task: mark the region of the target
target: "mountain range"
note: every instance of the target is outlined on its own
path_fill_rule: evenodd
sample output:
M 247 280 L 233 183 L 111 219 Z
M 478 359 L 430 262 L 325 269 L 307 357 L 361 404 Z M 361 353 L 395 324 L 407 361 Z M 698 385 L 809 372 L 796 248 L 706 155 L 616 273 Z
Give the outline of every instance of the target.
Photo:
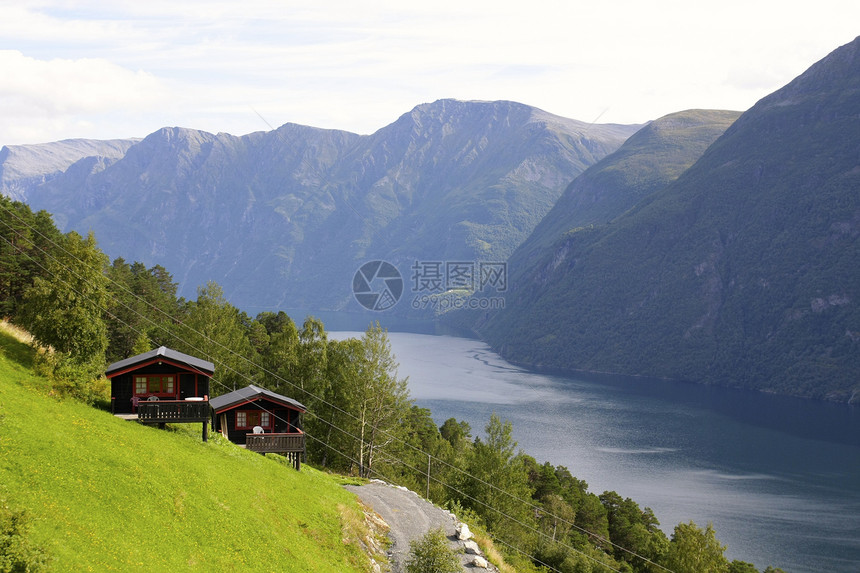
M 646 161 L 652 157 L 659 121 L 641 130 L 623 146 L 575 180 L 551 212 L 510 258 L 512 280 L 504 309 L 475 318 L 474 328 L 507 359 L 534 366 L 657 376 L 849 402 L 860 397 L 860 115 L 860 38 L 830 54 L 783 88 L 766 97 L 742 115 L 679 176 L 674 168 L 663 175 Z M 643 147 L 633 146 L 639 138 L 653 140 Z
M 139 139 L 101 140 L 73 139 L 43 144 L 4 146 L 0 149 L 0 193 L 12 199 L 26 201 L 31 191 L 55 177 L 61 176 L 74 165 L 83 160 L 79 167 L 91 172 L 103 169 L 114 161 L 123 157 L 128 149 Z
M 404 275 L 415 261 L 505 260 L 551 208 L 569 182 L 589 166 L 616 149 L 641 126 L 589 124 L 556 116 L 519 103 L 443 100 L 419 106 L 370 136 L 289 124 L 275 130 L 238 136 L 167 127 L 139 140 L 112 142 L 73 141 L 34 146 L 3 147 L 0 177 L 5 193 L 53 214 L 61 230 L 93 231 L 107 255 L 167 267 L 180 285 L 179 294 L 193 299 L 197 287 L 216 280 L 232 303 L 251 312 L 281 308 L 338 309 L 357 307 L 351 288 L 353 275 L 364 262 L 382 259 L 396 265 Z
M 404 291 L 416 262 L 505 262 L 504 306 L 444 313 L 443 320 L 474 331 L 508 360 L 535 368 L 608 372 L 670 378 L 855 403 L 860 397 L 860 38 L 838 49 L 747 111 L 686 110 L 640 125 L 590 124 L 559 117 L 520 103 L 444 100 L 423 104 L 370 136 L 289 124 L 275 130 L 238 136 L 167 127 L 142 139 L 107 141 L 74 140 L 33 146 L 10 146 L 0 149 L 0 191 L 51 213 L 61 230 L 93 231 L 107 255 L 166 267 L 179 283 L 181 296 L 193 297 L 195 288 L 216 280 L 232 304 L 251 313 L 273 309 L 358 310 L 355 285 L 368 290 L 373 274 L 398 268 Z M 488 296 L 465 289 L 450 293 L 469 301 Z M 405 316 L 411 308 L 402 301 L 388 313 Z

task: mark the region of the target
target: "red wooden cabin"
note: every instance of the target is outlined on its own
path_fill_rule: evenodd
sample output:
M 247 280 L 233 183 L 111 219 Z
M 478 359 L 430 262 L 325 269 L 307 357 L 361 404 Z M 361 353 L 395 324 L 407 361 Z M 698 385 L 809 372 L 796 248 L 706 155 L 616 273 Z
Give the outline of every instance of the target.
M 254 385 L 243 388 L 214 398 L 210 401 L 213 417 L 213 429 L 221 433 L 231 441 L 248 449 L 262 453 L 279 453 L 289 458 L 296 469 L 300 469 L 301 459 L 305 452 L 305 436 L 302 426 L 302 415 L 306 410 L 305 406 L 293 399 Z
M 210 411 L 208 399 L 210 392 L 210 379 L 215 371 L 213 363 L 162 346 L 156 349 L 111 364 L 106 371 L 106 377 L 111 380 L 111 401 L 113 414 L 135 417 L 142 423 L 153 424 L 203 422 L 203 439 L 206 440 Z

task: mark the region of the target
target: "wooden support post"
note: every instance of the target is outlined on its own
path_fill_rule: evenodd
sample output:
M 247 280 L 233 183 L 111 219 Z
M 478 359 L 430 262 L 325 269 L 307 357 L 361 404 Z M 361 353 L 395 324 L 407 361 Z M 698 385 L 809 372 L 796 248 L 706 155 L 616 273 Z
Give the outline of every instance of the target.
M 203 423 L 202 432 L 202 439 L 204 443 L 209 441 L 208 440 L 208 421 L 204 421 Z

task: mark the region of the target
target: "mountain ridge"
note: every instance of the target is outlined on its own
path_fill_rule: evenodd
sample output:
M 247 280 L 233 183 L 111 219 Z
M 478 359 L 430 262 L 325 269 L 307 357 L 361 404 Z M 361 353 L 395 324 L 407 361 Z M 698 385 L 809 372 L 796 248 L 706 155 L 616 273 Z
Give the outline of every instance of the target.
M 62 173 L 81 160 L 88 158 L 109 162 L 121 158 L 129 148 L 140 140 L 136 138 L 104 140 L 92 140 L 79 138 L 41 144 L 13 145 L 0 147 L 0 193 L 16 200 L 23 200 L 31 189 Z
M 860 108 L 860 37 L 811 67 L 809 71 L 752 107 L 721 135 L 688 170 L 607 224 L 574 231 L 541 254 L 545 275 L 528 293 L 514 284 L 505 309 L 479 325 L 479 332 L 509 359 L 534 365 L 650 375 L 844 401 L 856 399 L 860 377 L 858 249 L 860 214 L 856 191 L 860 172 L 854 150 L 860 134 L 856 109 Z
M 524 250 L 534 243 L 547 245 L 558 239 L 564 231 L 582 226 L 608 223 L 652 192 L 678 177 L 702 155 L 707 147 L 739 117 L 742 113 L 722 110 L 688 110 L 670 114 L 648 123 L 629 138 L 619 149 L 592 166 L 570 184 L 554 206 L 523 244 Z
M 369 136 L 286 123 L 274 131 L 235 136 L 181 128 L 162 128 L 130 147 L 123 157 L 102 168 L 59 175 L 30 190 L 25 200 L 35 209 L 48 209 L 63 230 L 93 231 L 107 254 L 164 266 L 176 274 L 183 297 L 210 280 L 218 281 L 233 304 L 244 308 L 271 309 L 285 306 L 326 309 L 358 308 L 350 289 L 353 272 L 366 260 L 384 259 L 407 268 L 416 260 L 504 260 L 552 206 L 567 184 L 589 165 L 618 147 L 638 126 L 586 124 L 513 102 L 471 102 L 443 100 L 418 106 Z

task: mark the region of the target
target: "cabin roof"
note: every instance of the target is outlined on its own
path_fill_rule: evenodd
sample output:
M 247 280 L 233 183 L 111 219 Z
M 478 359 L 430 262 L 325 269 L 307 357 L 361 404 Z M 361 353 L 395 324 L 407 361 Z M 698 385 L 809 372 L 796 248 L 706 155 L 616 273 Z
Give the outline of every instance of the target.
M 264 397 L 269 400 L 304 412 L 306 411 L 306 407 L 297 401 L 293 399 L 254 385 L 250 385 L 244 388 L 210 399 L 210 405 L 216 414 L 222 412 L 252 401 L 260 397 Z
M 160 359 L 174 363 L 180 366 L 185 366 L 192 370 L 198 371 L 210 377 L 214 372 L 214 363 L 191 356 L 164 346 L 160 346 L 159 348 L 115 362 L 107 367 L 106 372 L 106 377 L 110 378 L 126 372 L 138 365 L 142 366 Z

